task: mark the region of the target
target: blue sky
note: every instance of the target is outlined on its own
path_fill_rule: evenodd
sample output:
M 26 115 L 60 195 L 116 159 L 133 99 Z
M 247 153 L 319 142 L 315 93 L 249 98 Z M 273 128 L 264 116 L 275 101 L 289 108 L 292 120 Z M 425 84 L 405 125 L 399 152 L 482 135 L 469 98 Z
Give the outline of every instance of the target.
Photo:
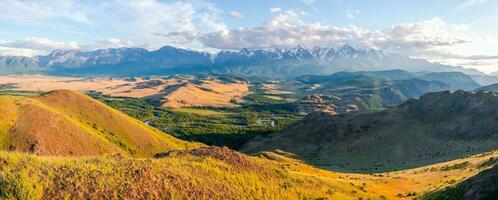
M 3 0 L 0 9 L 0 55 L 25 55 L 30 56 L 46 54 L 55 49 L 72 49 L 89 50 L 114 47 L 140 47 L 153 50 L 165 45 L 171 45 L 185 48 L 212 51 L 223 49 L 258 48 L 291 48 L 297 45 L 308 47 L 319 46 L 335 46 L 348 43 L 399 53 L 432 61 L 477 68 L 486 72 L 498 71 L 498 9 L 498 1 L 490 0 L 361 0 L 189 0 L 182 1 L 170 0 L 111 0 L 107 1 L 85 0 Z
M 358 25 L 371 29 L 383 29 L 394 24 L 423 21 L 437 16 L 443 19 L 449 23 L 465 23 L 469 24 L 479 22 L 496 24 L 498 5 L 498 1 L 479 1 L 462 9 L 461 6 L 470 1 L 460 0 L 408 0 L 404 1 L 394 0 L 378 0 L 374 1 L 370 0 L 315 0 L 312 4 L 308 4 L 301 0 L 281 1 L 276 0 L 260 1 L 240 0 L 242 1 L 221 0 L 213 1 L 220 9 L 229 11 L 234 10 L 238 11 L 246 17 L 245 20 L 227 20 L 228 24 L 233 27 L 256 25 L 269 18 L 273 15 L 268 12 L 260 12 L 268 10 L 272 7 L 279 7 L 285 10 L 298 8 L 309 13 L 308 22 L 319 22 L 332 25 L 341 26 L 346 26 L 351 24 Z M 346 14 L 347 10 L 356 10 L 360 12 L 352 19 L 348 18 Z

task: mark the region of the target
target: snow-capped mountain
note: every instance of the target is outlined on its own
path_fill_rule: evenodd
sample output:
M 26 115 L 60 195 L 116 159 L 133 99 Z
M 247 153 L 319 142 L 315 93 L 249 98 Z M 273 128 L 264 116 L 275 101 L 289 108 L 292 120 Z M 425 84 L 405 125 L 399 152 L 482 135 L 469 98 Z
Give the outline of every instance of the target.
M 89 74 L 128 75 L 143 75 L 181 73 L 203 73 L 207 72 L 224 73 L 238 73 L 246 75 L 257 75 L 283 78 L 308 74 L 329 74 L 340 71 L 360 71 L 398 69 L 410 71 L 432 71 L 436 72 L 449 71 L 458 71 L 473 74 L 479 74 L 479 71 L 466 69 L 460 67 L 431 63 L 422 59 L 413 59 L 404 55 L 366 48 L 354 47 L 347 44 L 338 48 L 326 47 L 317 47 L 309 49 L 301 46 L 289 49 L 249 49 L 245 48 L 239 51 L 233 51 L 223 50 L 213 55 L 205 52 L 193 51 L 170 46 L 166 46 L 154 51 L 150 51 L 139 48 L 120 48 L 102 49 L 88 52 L 73 50 L 64 51 L 58 50 L 47 55 L 30 58 L 26 57 L 14 57 L 4 56 L 0 57 L 0 73 L 38 72 L 70 74 L 74 75 Z

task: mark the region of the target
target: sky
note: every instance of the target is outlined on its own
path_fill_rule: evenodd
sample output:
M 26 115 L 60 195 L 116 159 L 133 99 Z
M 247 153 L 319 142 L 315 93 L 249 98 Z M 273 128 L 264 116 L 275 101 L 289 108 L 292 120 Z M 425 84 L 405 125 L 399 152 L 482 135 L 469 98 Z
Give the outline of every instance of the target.
M 183 1 L 163 0 L 110 0 L 104 1 L 86 0 L 0 0 L 0 55 L 33 56 L 47 54 L 54 50 L 65 49 L 93 50 L 102 48 L 137 47 L 154 50 L 166 45 L 190 49 L 214 52 L 224 49 L 237 50 L 244 48 L 290 48 L 300 45 L 310 48 L 317 46 L 328 46 L 335 47 L 345 44 L 349 44 L 403 54 L 416 58 L 423 58 L 431 61 L 473 68 L 489 73 L 498 71 L 498 1 L 494 0 L 339 0 L 187 0 Z

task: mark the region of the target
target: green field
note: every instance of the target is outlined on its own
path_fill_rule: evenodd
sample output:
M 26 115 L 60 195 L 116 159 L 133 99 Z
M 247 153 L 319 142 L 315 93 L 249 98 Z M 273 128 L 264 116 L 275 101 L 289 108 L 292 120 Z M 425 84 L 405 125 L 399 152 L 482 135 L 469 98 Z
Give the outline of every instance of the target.
M 0 88 L 0 95 L 4 95 L 19 96 L 33 96 L 38 95 L 43 93 L 44 92 L 38 91 L 18 91 L 6 89 L 5 90 Z
M 164 108 L 142 99 L 128 98 L 116 98 L 107 96 L 90 91 L 89 95 L 102 102 L 129 115 L 165 132 L 170 133 L 181 139 L 201 142 L 209 145 L 226 146 L 233 149 L 237 149 L 249 140 L 257 136 L 264 135 L 276 132 L 293 123 L 301 119 L 301 117 L 290 110 L 288 103 L 284 103 L 279 100 L 270 99 L 258 94 L 250 95 L 247 99 L 245 104 L 235 108 L 213 108 L 209 107 L 189 108 Z

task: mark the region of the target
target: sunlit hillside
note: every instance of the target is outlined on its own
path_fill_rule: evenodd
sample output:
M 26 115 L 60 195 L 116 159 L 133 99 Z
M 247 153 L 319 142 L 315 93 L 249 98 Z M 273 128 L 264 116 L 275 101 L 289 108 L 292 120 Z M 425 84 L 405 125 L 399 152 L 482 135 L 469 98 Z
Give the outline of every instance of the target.
M 0 96 L 0 143 L 3 150 L 26 152 L 42 155 L 70 155 L 74 156 L 106 154 L 111 153 L 122 153 L 128 155 L 150 157 L 156 153 L 170 149 L 183 149 L 201 145 L 186 142 L 176 139 L 143 123 L 105 105 L 82 94 L 66 90 L 59 90 L 32 97 L 12 96 Z
M 498 156 L 497 152 L 405 171 L 376 174 L 357 174 L 339 173 L 318 169 L 275 153 L 264 153 L 257 157 L 253 157 L 234 152 L 225 148 L 210 147 L 190 150 L 169 151 L 154 158 L 138 159 L 118 154 L 96 157 L 68 158 L 56 157 L 45 157 L 16 153 L 0 152 L 0 168 L 3 172 L 0 178 L 0 197 L 10 199 L 152 199 L 361 199 L 408 199 L 420 196 L 428 191 L 435 191 L 457 183 L 489 167 L 489 159 Z

